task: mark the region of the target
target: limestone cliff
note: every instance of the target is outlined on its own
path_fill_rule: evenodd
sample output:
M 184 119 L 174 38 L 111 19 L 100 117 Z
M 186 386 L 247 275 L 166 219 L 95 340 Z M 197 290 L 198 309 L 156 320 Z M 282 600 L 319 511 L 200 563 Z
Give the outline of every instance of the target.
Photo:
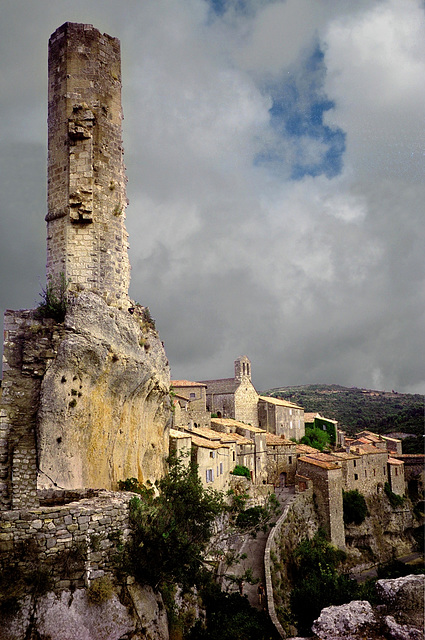
M 129 310 L 108 306 L 100 296 L 89 291 L 70 296 L 64 324 L 57 323 L 48 318 L 38 318 L 36 312 L 10 312 L 5 321 L 5 335 L 3 393 L 1 400 L 1 431 L 5 444 L 1 458 L 2 502 L 6 508 L 24 508 L 36 505 L 34 486 L 36 474 L 39 489 L 54 485 L 68 489 L 89 487 L 93 488 L 116 489 L 118 480 L 136 476 L 140 481 L 153 480 L 161 476 L 168 451 L 169 393 L 169 367 L 164 348 L 146 310 L 136 305 Z

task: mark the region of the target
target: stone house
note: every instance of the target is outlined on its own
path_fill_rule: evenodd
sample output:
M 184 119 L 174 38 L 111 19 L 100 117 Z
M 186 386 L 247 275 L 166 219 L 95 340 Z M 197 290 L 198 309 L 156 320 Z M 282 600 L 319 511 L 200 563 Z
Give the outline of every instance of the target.
M 194 382 L 186 380 L 172 380 L 171 385 L 174 411 L 173 418 L 173 426 L 176 427 L 182 426 L 186 427 L 195 426 L 201 426 L 210 427 L 210 414 L 206 408 L 206 385 L 198 382 Z
M 249 449 L 251 453 L 249 459 L 251 463 L 251 456 L 253 453 L 253 462 L 252 466 L 239 461 L 237 463 L 248 467 L 252 473 L 253 481 L 258 484 L 267 482 L 267 456 L 266 433 L 263 429 L 232 419 L 218 418 L 211 418 L 211 427 L 215 430 L 233 434 L 243 438 L 245 443 L 243 447 L 245 451 Z M 249 457 L 244 452 L 239 459 Z M 252 444 L 247 445 L 247 441 Z
M 385 482 L 389 481 L 387 464 L 388 458 L 388 453 L 386 449 L 380 449 L 370 444 L 363 444 L 349 447 L 349 453 L 359 456 L 347 461 L 347 470 L 345 490 L 357 490 L 364 495 L 374 495 L 383 491 Z
M 338 423 L 337 421 L 320 415 L 320 413 L 309 412 L 304 414 L 304 419 L 305 427 L 318 428 L 325 431 L 329 434 L 331 444 L 335 445 L 337 441 Z
M 293 442 L 282 437 L 271 433 L 266 433 L 267 459 L 267 478 L 269 483 L 279 486 L 293 485 L 295 482 L 297 455 L 296 450 L 297 445 Z
M 180 453 L 185 453 L 188 446 L 191 453 L 192 458 L 198 466 L 198 473 L 204 488 L 212 487 L 212 488 L 225 491 L 229 488 L 229 484 L 230 472 L 233 468 L 232 453 L 232 447 L 228 444 L 221 442 L 219 438 L 212 440 L 189 431 L 185 432 L 181 432 L 172 428 L 170 431 L 170 448 Z
M 325 529 L 332 544 L 342 549 L 345 549 L 345 534 L 343 518 L 343 501 L 342 494 L 343 484 L 341 462 L 334 460 L 329 460 L 325 459 L 326 453 L 322 456 L 318 457 L 313 457 L 312 455 L 299 457 L 297 463 L 297 476 L 312 480 L 313 484 L 315 499 L 318 506 L 318 511 L 321 522 L 321 526 Z
M 404 469 L 404 461 L 390 457 L 388 459 L 388 479 L 392 492 L 399 495 L 404 495 L 406 491 Z
M 231 418 L 254 426 L 258 426 L 258 413 L 257 409 L 258 395 L 251 381 L 251 363 L 247 356 L 241 356 L 234 361 L 234 370 L 235 374 L 233 378 L 200 381 L 206 385 L 206 410 L 216 415 L 220 418 Z
M 258 422 L 259 426 L 269 432 L 286 438 L 299 440 L 305 435 L 304 414 L 304 408 L 285 400 L 266 396 L 259 396 L 258 403 Z

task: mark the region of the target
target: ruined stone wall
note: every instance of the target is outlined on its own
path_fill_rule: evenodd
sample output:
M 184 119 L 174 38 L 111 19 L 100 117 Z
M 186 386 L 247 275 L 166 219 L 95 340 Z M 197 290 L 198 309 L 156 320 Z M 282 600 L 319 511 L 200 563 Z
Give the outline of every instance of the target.
M 114 576 L 117 566 L 117 555 L 130 534 L 129 511 L 129 500 L 134 494 L 123 492 L 115 493 L 99 492 L 97 497 L 88 498 L 58 506 L 44 506 L 36 509 L 4 511 L 0 517 L 0 568 L 2 572 L 10 572 L 17 580 L 20 575 L 29 575 L 47 571 L 52 589 L 66 589 L 87 586 L 91 580 L 106 575 Z
M 122 116 L 121 95 L 120 45 L 118 40 L 96 30 L 92 25 L 65 23 L 52 34 L 49 43 L 48 145 L 47 275 L 55 284 L 63 276 L 73 289 L 88 289 L 102 293 L 110 304 L 129 307 L 128 296 L 130 269 L 128 257 L 128 238 L 124 221 L 127 204 L 121 128 Z
M 63 326 L 56 324 L 53 320 L 39 317 L 34 310 L 8 311 L 4 315 L 4 344 L 2 394 L 0 400 L 0 509 L 23 509 L 37 506 L 38 502 L 36 491 L 38 466 L 36 433 L 39 402 L 42 381 L 46 371 L 55 356 L 58 345 L 64 334 Z

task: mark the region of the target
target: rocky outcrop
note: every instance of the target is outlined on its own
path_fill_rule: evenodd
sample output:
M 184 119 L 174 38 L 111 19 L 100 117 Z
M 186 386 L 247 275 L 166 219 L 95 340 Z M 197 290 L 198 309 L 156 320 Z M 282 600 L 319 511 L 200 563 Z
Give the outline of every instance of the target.
M 405 577 L 395 579 L 379 580 L 376 585 L 376 591 L 381 604 L 375 607 L 366 601 L 355 601 L 339 606 L 331 606 L 323 609 L 318 619 L 313 623 L 312 631 L 319 640 L 334 640 L 338 638 L 346 640 L 424 640 L 424 597 L 425 575 L 410 575 Z
M 148 310 L 137 305 L 125 309 L 109 306 L 101 296 L 89 291 L 69 295 L 64 323 L 42 317 L 35 311 L 6 312 L 3 375 L 3 391 L 0 403 L 0 502 L 3 509 L 21 509 L 37 507 L 36 489 L 56 486 L 62 489 L 99 488 L 116 490 L 118 481 L 134 476 L 143 482 L 156 479 L 162 475 L 168 450 L 168 425 L 170 416 L 169 389 L 169 367 L 164 348 L 155 329 Z
M 396 557 L 409 553 L 415 548 L 416 543 L 412 533 L 421 523 L 415 516 L 409 500 L 394 509 L 384 494 L 366 498 L 369 515 L 360 525 L 348 525 L 345 529 L 347 551 L 354 565 L 380 562 L 385 563 Z
M 66 590 L 59 593 L 49 592 L 34 603 L 29 596 L 21 601 L 19 611 L 14 615 L 6 618 L 1 615 L 0 640 L 23 640 L 30 637 L 44 640 L 118 640 L 124 637 L 128 640 L 169 640 L 167 616 L 160 596 L 156 595 L 150 587 L 143 588 L 133 583 L 126 592 L 120 594 L 114 593 L 103 602 L 98 604 L 91 602 L 86 589 L 78 589 L 73 592 Z
M 365 601 L 355 601 L 339 606 L 331 606 L 324 609 L 318 619 L 313 623 L 312 630 L 321 640 L 333 640 L 336 638 L 346 638 L 344 639 L 366 637 L 361 634 L 366 633 L 366 629 L 375 631 L 378 625 L 377 619 L 369 602 Z
M 86 487 L 116 489 L 118 481 L 134 476 L 143 482 L 156 479 L 163 474 L 165 458 L 168 452 L 169 386 L 169 366 L 162 343 L 142 308 L 134 307 L 132 313 L 109 306 L 96 294 L 83 292 L 73 298 L 65 317 L 65 334 L 57 349 L 57 354 L 42 380 L 38 418 L 39 486 L 49 486 L 51 480 L 66 488 Z

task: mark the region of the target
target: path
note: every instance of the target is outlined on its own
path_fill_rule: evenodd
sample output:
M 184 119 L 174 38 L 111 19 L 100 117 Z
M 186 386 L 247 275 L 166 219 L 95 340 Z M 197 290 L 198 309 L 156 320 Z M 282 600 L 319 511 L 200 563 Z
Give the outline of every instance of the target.
M 254 579 L 258 579 L 263 585 L 265 584 L 264 561 L 264 553 L 267 540 L 270 530 L 265 533 L 259 532 L 255 538 L 248 536 L 237 536 L 233 545 L 237 550 L 239 554 L 247 554 L 246 559 L 240 561 L 238 565 L 228 572 L 238 576 L 243 575 L 247 569 L 251 568 Z M 246 595 L 251 605 L 259 610 L 264 607 L 259 604 L 258 595 L 258 583 L 252 585 L 246 582 L 243 584 L 243 595 Z M 294 487 L 277 488 L 275 494 L 281 507 L 281 513 L 287 503 L 294 494 Z M 238 587 L 236 585 L 230 588 L 231 591 L 237 591 Z

